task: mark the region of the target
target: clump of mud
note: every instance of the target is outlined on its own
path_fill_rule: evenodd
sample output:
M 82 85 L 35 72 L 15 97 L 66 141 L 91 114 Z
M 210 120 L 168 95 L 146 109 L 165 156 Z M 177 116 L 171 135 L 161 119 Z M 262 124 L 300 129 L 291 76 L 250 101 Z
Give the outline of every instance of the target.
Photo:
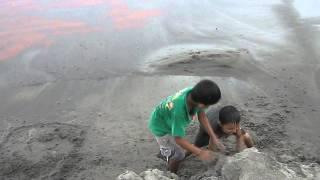
M 74 125 L 59 123 L 51 123 L 47 124 L 38 124 L 20 127 L 13 130 L 6 136 L 0 147 L 0 176 L 6 179 L 32 179 L 36 178 L 43 179 L 41 178 L 50 179 L 63 179 L 71 173 L 78 162 L 81 161 L 81 155 L 79 155 L 79 149 L 82 145 L 85 138 L 85 131 L 81 127 Z
M 164 171 L 161 171 L 157 169 L 149 169 L 139 174 L 139 175 L 132 171 L 127 171 L 121 174 L 117 177 L 117 180 L 176 180 L 180 178 L 176 175 L 172 173 Z

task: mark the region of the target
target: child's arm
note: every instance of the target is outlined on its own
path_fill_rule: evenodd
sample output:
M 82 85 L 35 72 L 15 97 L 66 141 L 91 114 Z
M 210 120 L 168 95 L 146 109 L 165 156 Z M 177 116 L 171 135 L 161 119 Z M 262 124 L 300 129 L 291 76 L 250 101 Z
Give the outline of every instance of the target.
M 175 137 L 175 140 L 177 144 L 189 152 L 191 152 L 197 156 L 202 160 L 212 160 L 214 157 L 212 152 L 207 150 L 203 150 L 197 147 L 189 142 L 185 139 L 180 137 Z
M 236 150 L 239 152 L 246 148 L 251 148 L 253 146 L 253 142 L 249 134 L 244 130 L 240 128 L 240 124 L 235 125 L 237 126 L 237 130 L 235 136 L 236 134 L 237 139 Z
M 220 150 L 220 151 L 224 151 L 225 149 L 224 145 L 219 141 L 213 130 L 205 113 L 205 112 L 202 111 L 198 113 L 198 117 L 199 121 L 205 129 L 210 137 L 210 139 L 214 145 L 215 144 Z

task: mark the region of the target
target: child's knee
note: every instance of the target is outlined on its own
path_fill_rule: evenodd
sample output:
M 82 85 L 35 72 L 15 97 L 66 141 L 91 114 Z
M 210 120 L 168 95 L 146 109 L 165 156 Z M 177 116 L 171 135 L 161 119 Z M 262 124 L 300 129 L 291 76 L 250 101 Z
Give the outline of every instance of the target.
M 183 160 L 185 158 L 185 154 L 184 150 L 183 150 L 179 148 L 177 150 L 176 148 L 174 154 L 171 158 L 172 160 L 179 161 Z

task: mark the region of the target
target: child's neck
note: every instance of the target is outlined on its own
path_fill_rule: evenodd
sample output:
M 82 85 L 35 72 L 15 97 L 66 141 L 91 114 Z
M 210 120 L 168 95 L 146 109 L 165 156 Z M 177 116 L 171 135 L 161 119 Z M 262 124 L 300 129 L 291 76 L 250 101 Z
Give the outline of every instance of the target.
M 187 104 L 189 112 L 189 114 L 192 110 L 193 109 L 198 105 L 192 100 L 190 93 L 187 98 Z

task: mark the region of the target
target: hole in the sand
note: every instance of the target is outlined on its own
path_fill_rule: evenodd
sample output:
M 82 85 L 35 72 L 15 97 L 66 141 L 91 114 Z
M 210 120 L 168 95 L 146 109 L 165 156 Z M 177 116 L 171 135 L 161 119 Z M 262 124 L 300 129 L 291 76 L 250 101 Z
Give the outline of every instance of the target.
M 81 147 L 85 137 L 85 132 L 81 127 L 74 125 L 59 123 L 51 123 L 47 124 L 38 124 L 20 127 L 11 131 L 1 144 L 0 164 L 4 164 L 3 168 L 0 171 L 0 177 L 30 179 L 40 177 L 50 177 L 48 176 L 56 177 L 65 176 L 67 172 L 72 170 L 73 166 L 63 167 L 67 164 L 79 160 L 79 158 L 70 158 L 72 157 L 78 156 L 78 149 Z

